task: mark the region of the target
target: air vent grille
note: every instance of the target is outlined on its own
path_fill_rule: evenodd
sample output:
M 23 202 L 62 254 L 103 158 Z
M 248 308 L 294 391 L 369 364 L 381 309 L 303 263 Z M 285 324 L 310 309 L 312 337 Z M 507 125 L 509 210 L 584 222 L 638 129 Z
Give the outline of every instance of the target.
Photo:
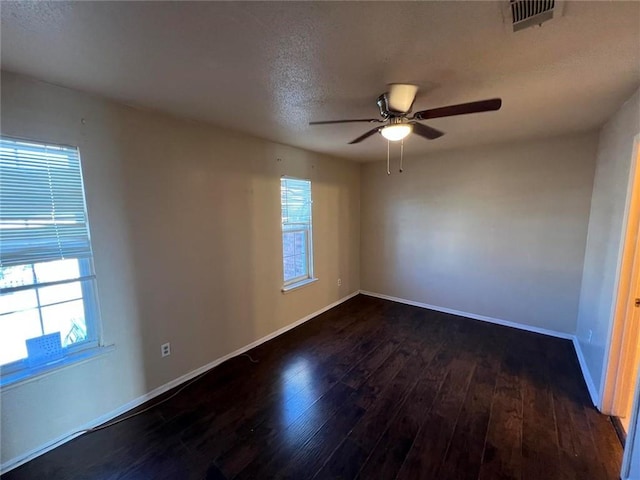
M 554 17 L 555 0 L 510 0 L 513 28 L 514 32 L 534 25 L 538 25 Z

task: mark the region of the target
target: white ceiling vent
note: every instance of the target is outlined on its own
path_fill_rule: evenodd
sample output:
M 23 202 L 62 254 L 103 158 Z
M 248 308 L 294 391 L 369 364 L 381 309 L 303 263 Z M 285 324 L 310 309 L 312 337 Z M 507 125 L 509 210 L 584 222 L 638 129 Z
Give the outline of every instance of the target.
M 509 13 L 504 16 L 506 24 L 507 20 L 515 33 L 516 32 L 532 26 L 539 25 L 554 18 L 559 17 L 562 12 L 564 1 L 556 0 L 510 0 L 504 4 Z

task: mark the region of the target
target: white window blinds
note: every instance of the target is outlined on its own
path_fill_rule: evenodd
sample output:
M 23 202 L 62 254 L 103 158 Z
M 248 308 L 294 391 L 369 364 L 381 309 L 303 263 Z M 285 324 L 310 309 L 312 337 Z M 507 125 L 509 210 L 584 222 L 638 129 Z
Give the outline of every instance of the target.
M 311 181 L 291 178 L 281 178 L 281 185 L 282 221 L 282 225 L 305 225 L 311 223 Z
M 34 143 L 2 137 L 0 141 L 0 266 L 20 265 L 61 259 L 90 257 L 91 253 L 79 155 L 75 148 Z

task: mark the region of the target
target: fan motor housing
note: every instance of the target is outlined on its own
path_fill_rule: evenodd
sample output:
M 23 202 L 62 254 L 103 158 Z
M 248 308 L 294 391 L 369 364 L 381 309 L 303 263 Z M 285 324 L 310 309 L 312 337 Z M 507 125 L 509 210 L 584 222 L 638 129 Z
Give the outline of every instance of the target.
M 386 95 L 382 93 L 378 98 L 376 102 L 380 110 L 380 113 L 385 119 L 389 117 L 389 112 Z
M 387 93 L 384 93 L 378 97 L 376 102 L 380 110 L 380 115 L 386 119 L 396 117 L 403 117 L 410 113 L 410 110 L 406 112 L 396 111 L 390 108 L 389 105 Z

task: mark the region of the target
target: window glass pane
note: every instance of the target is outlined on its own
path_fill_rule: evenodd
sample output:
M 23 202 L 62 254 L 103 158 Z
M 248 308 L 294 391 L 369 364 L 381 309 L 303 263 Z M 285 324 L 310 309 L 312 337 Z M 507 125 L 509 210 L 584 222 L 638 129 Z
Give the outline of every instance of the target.
M 0 365 L 4 365 L 27 357 L 27 353 L 25 341 L 27 339 L 37 337 L 42 335 L 38 311 L 34 309 L 5 315 L 0 315 Z
M 302 254 L 306 254 L 306 232 L 296 232 L 295 237 L 295 254 L 298 255 Z
M 22 311 L 38 307 L 37 298 L 35 290 L 24 290 L 22 291 L 13 292 L 0 295 L 0 315 L 5 314 Z
M 63 347 L 86 339 L 87 332 L 85 318 L 84 309 L 82 300 L 78 300 L 61 304 L 45 307 L 41 309 L 44 326 L 45 334 L 60 332 Z
M 50 304 L 63 302 L 82 298 L 82 293 L 81 282 L 75 282 L 71 283 L 51 286 L 38 289 L 38 292 L 41 306 L 51 305 Z
M 295 267 L 296 277 L 307 276 L 306 259 L 307 259 L 306 255 L 302 254 L 303 255 L 296 255 L 295 258 Z
M 295 255 L 295 233 L 291 232 L 283 232 L 283 254 L 285 258 Z
M 34 273 L 33 275 L 32 265 L 18 265 L 16 266 L 0 267 L 0 288 L 11 288 L 34 284 Z
M 284 257 L 284 278 L 285 282 L 290 280 L 296 277 L 295 260 L 295 256 L 291 256 L 287 257 Z
M 66 259 L 40 263 L 34 265 L 36 276 L 39 283 L 53 282 L 63 280 L 71 279 L 80 277 L 79 264 L 78 259 Z

